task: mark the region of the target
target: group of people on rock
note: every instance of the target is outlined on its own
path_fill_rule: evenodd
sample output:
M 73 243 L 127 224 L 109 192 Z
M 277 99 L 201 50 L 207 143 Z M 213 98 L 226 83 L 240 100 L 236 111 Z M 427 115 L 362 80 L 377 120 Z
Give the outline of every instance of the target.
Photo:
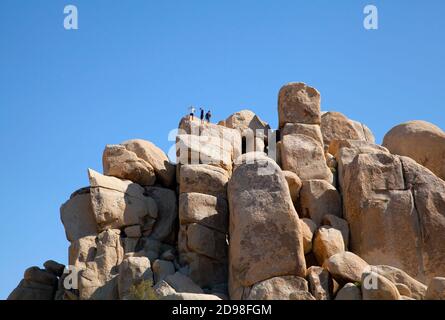
M 204 120 L 204 117 L 207 123 L 210 123 L 211 116 L 211 111 L 209 110 L 204 114 L 205 110 L 203 108 L 199 108 L 200 110 L 200 116 L 201 124 Z M 194 119 L 195 112 L 196 110 L 194 106 L 189 107 L 190 114 L 189 112 L 190 118 L 191 120 L 195 120 Z

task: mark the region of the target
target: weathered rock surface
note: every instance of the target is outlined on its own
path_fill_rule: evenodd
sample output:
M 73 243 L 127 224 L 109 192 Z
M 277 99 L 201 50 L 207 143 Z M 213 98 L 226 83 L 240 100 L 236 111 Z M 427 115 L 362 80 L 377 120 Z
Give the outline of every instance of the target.
M 346 300 L 350 301 L 357 300 L 362 300 L 362 294 L 360 288 L 353 283 L 346 283 L 344 287 L 339 290 L 335 298 L 335 300 Z
M 340 231 L 334 228 L 327 226 L 321 226 L 315 234 L 313 244 L 313 251 L 316 258 L 321 266 L 325 260 L 338 253 L 345 252 L 345 248 L 343 239 L 342 235 Z
M 293 134 L 294 135 L 298 134 L 305 135 L 312 138 L 316 141 L 323 147 L 324 147 L 323 139 L 320 127 L 318 124 L 314 125 L 315 124 L 293 123 L 287 123 L 281 130 L 281 137 L 285 137 L 284 136 Z
M 298 216 L 293 206 L 286 180 L 281 170 L 273 160 L 264 157 L 256 159 L 253 163 L 240 164 L 235 170 L 229 183 L 228 190 L 230 212 L 229 287 L 231 299 L 242 299 L 245 289 L 252 286 L 256 283 L 275 277 L 292 275 L 304 277 L 306 270 L 302 234 Z
M 323 139 L 326 150 L 328 149 L 331 142 L 335 140 L 360 140 L 365 141 L 371 143 L 375 143 L 375 139 L 372 133 L 369 128 L 362 124 L 356 121 L 348 119 L 346 116 L 338 112 L 325 112 L 321 117 L 321 130 L 323 137 Z
M 351 252 L 344 252 L 342 253 L 338 253 L 332 256 L 324 262 L 323 266 L 333 277 L 336 280 L 340 283 L 351 282 L 360 282 L 363 272 L 369 269 L 368 263 L 356 255 Z
M 350 163 L 345 166 L 345 175 L 343 183 L 345 218 L 349 223 L 351 233 L 350 240 L 350 249 L 372 264 L 384 264 L 393 266 L 403 270 L 422 282 L 445 273 L 445 258 L 441 244 L 445 242 L 445 182 L 437 177 L 428 170 L 409 158 L 396 156 L 385 153 L 376 153 L 372 154 L 358 154 Z
M 346 250 L 347 249 L 349 245 L 349 226 L 347 221 L 335 215 L 329 214 L 323 217 L 322 221 L 322 225 L 330 226 L 340 231 L 343 237 L 343 238 Z
M 342 217 L 342 204 L 341 197 L 337 190 L 329 183 L 323 180 L 305 180 L 303 183 L 300 193 L 299 205 L 297 210 L 302 216 L 310 218 L 315 222 L 317 226 L 321 225 L 323 218 L 327 215 L 333 215 L 338 217 Z
M 301 225 L 301 230 L 303 237 L 303 241 L 304 253 L 307 254 L 311 252 L 313 247 L 313 236 L 317 228 L 317 226 L 311 219 L 307 218 L 303 218 L 299 220 Z
M 175 179 L 175 166 L 169 162 L 167 155 L 159 148 L 151 142 L 139 139 L 124 141 L 122 144 L 127 150 L 132 152 L 136 154 L 138 158 L 142 159 L 147 163 L 151 165 L 155 172 L 157 180 L 165 187 L 170 187 L 173 183 Z
M 148 281 L 149 284 L 153 284 L 153 274 L 150 268 L 150 262 L 148 258 L 144 257 L 128 257 L 123 260 L 119 266 L 118 286 L 119 296 L 120 300 L 131 300 L 135 299 L 134 295 L 135 289 L 137 285 L 144 281 Z
M 84 188 L 73 193 L 68 201 L 61 206 L 60 211 L 61 219 L 64 226 L 67 239 L 71 242 L 83 237 L 97 235 L 98 233 L 98 228 L 94 213 L 92 208 L 90 190 L 89 188 Z
M 217 167 L 208 165 L 182 165 L 181 169 L 179 185 L 180 185 L 180 193 L 198 193 L 216 196 L 226 198 L 227 190 L 227 185 L 229 178 L 227 171 Z
M 312 180 L 316 179 L 325 180 L 332 184 L 333 182 L 333 175 L 326 163 L 323 147 L 314 139 L 308 136 L 300 134 L 293 134 L 283 136 L 281 150 L 282 169 L 296 173 L 300 178 L 302 180 Z
M 321 267 L 313 266 L 307 269 L 307 278 L 309 285 L 310 291 L 316 300 L 330 300 L 333 294 L 334 287 L 334 283 L 332 278 L 328 271 Z
M 289 83 L 281 88 L 279 93 L 278 102 L 279 128 L 283 128 L 286 123 L 294 123 L 317 124 L 321 124 L 320 103 L 320 93 L 314 88 L 310 87 L 303 83 Z
M 362 273 L 361 288 L 363 300 L 399 300 L 400 296 L 399 292 L 396 286 L 390 281 L 386 278 L 374 272 L 371 271 Z
M 298 291 L 308 291 L 308 286 L 307 281 L 303 278 L 295 276 L 283 276 L 281 277 L 275 277 L 259 282 L 252 286 L 249 293 L 247 297 L 244 297 L 244 299 L 249 300 L 289 300 L 292 293 Z
M 436 175 L 445 181 L 445 132 L 438 127 L 430 123 L 423 121 L 411 121 L 399 125 L 390 130 L 384 137 L 383 145 L 394 154 L 410 157 L 420 164 L 431 170 Z
M 134 152 L 127 150 L 125 146 L 121 145 L 107 145 L 103 153 L 102 161 L 103 163 L 103 170 L 105 175 L 112 176 L 123 179 L 132 181 L 141 185 L 146 186 L 152 185 L 156 182 L 156 177 L 154 169 L 149 163 L 137 156 Z
M 288 171 L 283 171 L 283 173 L 288 184 L 289 189 L 292 201 L 295 203 L 297 202 L 302 185 L 302 181 L 301 180 L 295 173 Z
M 143 231 L 150 231 L 154 224 L 158 215 L 158 209 L 155 201 L 151 198 L 144 195 L 144 188 L 128 180 L 121 180 L 117 178 L 102 175 L 90 169 L 88 171 L 91 186 L 90 191 L 93 212 L 100 231 L 108 229 L 119 228 L 138 224 L 142 226 Z

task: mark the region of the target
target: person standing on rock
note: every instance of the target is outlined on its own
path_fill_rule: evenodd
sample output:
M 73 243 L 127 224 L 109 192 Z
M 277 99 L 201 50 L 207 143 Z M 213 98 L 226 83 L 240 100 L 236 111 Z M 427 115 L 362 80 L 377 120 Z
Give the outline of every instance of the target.
M 190 114 L 190 118 L 193 122 L 194 118 L 194 114 L 196 110 L 194 106 L 192 106 L 189 108 Z
M 206 114 L 205 116 L 207 123 L 210 123 L 211 115 L 211 111 L 209 110 Z
M 203 123 L 204 119 L 204 109 L 202 108 L 200 108 L 200 115 L 201 125 Z

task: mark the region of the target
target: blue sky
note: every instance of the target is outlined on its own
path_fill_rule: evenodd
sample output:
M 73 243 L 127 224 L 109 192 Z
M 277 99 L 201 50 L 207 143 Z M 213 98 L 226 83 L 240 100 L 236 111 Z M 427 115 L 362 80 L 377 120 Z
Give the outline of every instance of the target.
M 277 122 L 277 94 L 280 87 L 289 81 L 303 81 L 317 88 L 322 93 L 322 109 L 339 111 L 368 125 L 380 142 L 386 132 L 396 124 L 413 119 L 428 120 L 445 129 L 444 18 L 445 1 L 409 1 L 314 0 L 308 1 L 269 0 L 161 1 L 49 0 L 41 1 L 1 0 L 0 5 L 0 141 L 2 149 L 0 163 L 2 169 L 0 212 L 0 298 L 5 298 L 18 283 L 27 267 L 41 264 L 49 258 L 66 263 L 68 245 L 59 216 L 59 206 L 77 189 L 87 185 L 87 167 L 101 170 L 101 157 L 104 146 L 132 138 L 147 138 L 167 151 L 172 143 L 167 138 L 168 132 L 176 126 L 190 104 L 211 107 L 215 120 L 223 119 L 237 110 L 249 107 L 276 128 Z M 363 28 L 363 8 L 368 4 L 376 4 L 379 10 L 379 30 L 369 32 Z M 74 3 L 79 9 L 79 31 L 66 31 L 63 27 L 63 7 Z

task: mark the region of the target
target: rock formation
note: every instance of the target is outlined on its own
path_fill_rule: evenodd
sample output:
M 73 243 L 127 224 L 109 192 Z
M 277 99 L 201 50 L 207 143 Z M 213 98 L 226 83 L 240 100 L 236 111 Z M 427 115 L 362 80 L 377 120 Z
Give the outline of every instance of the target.
M 160 299 L 183 300 L 219 300 L 224 299 L 263 300 L 274 299 L 297 300 L 400 300 L 445 299 L 445 133 L 437 127 L 422 121 L 409 122 L 393 128 L 385 137 L 383 146 L 377 145 L 370 128 L 337 112 L 320 112 L 321 98 L 317 90 L 303 83 L 288 83 L 278 93 L 279 129 L 271 130 L 269 125 L 250 110 L 238 111 L 216 125 L 185 117 L 180 120 L 176 142 L 176 163 L 170 162 L 166 154 L 151 142 L 139 139 L 106 146 L 102 156 L 103 173 L 88 169 L 89 185 L 74 192 L 61 207 L 60 214 L 69 245 L 66 266 L 50 260 L 41 268 L 35 266 L 27 269 L 21 281 L 8 298 L 12 300 L 153 300 Z

